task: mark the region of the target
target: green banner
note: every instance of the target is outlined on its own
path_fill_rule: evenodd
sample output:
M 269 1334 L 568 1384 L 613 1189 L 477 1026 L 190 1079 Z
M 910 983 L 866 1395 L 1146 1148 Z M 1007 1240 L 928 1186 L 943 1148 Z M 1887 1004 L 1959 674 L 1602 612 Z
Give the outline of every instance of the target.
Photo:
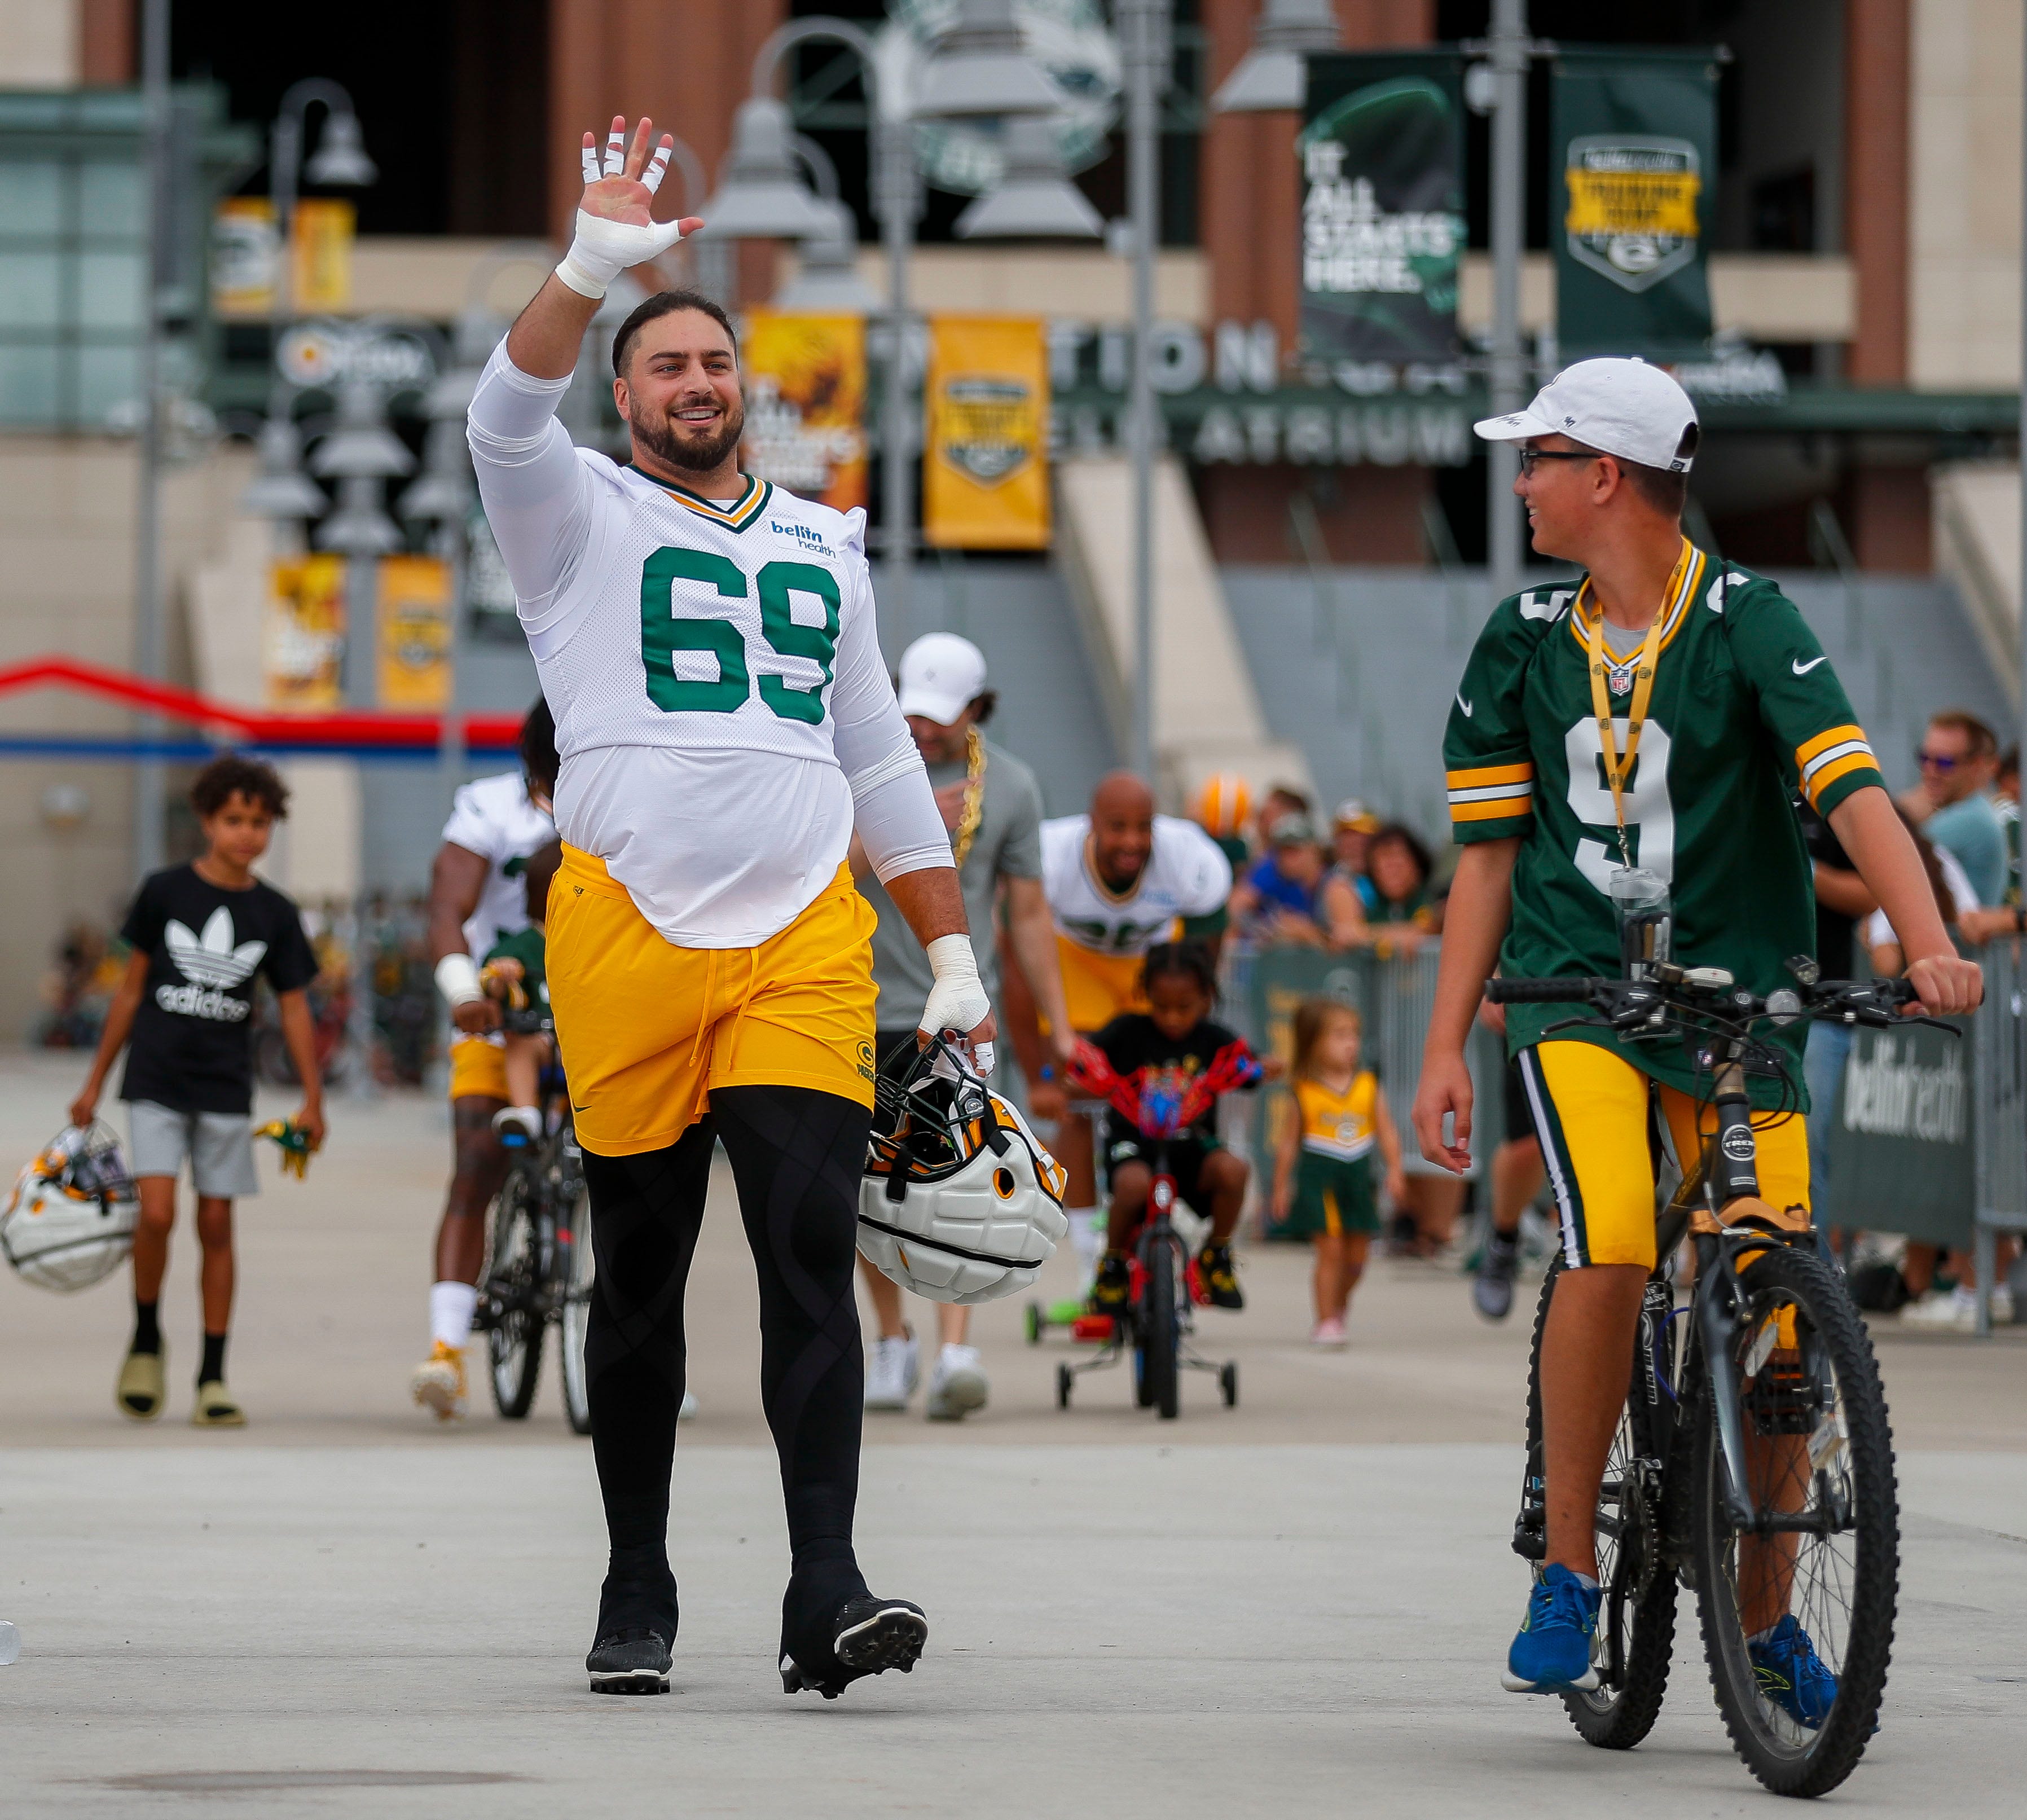
M 1397 364 L 1449 362 L 1457 357 L 1457 265 L 1464 242 L 1461 59 L 1455 52 L 1322 54 L 1307 57 L 1308 95 L 1298 146 L 1301 201 L 1300 323 L 1301 351 L 1313 360 Z
M 1855 1029 L 1850 1056 L 1840 1081 L 1830 1139 L 1830 1191 L 1817 1213 L 1818 1224 L 1885 1231 L 1946 1246 L 1970 1246 L 1976 1193 L 1972 1042 L 1967 1021 L 1961 1039 L 1920 1025 L 1891 1032 Z
M 1566 361 L 1600 354 L 1637 355 L 1658 360 L 1680 360 L 1707 353 L 1713 326 L 1706 267 L 1716 183 L 1717 61 L 1709 51 L 1564 50 L 1554 59 L 1552 151 L 1560 355 Z

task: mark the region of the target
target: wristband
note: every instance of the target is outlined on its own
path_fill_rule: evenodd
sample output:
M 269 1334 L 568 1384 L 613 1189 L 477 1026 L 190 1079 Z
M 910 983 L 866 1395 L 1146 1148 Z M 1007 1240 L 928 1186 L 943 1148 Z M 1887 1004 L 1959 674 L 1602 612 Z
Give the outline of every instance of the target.
M 453 1011 L 462 1005 L 481 999 L 485 996 L 480 985 L 478 968 L 469 954 L 459 952 L 447 954 L 438 962 L 434 970 L 434 981 L 449 1006 Z

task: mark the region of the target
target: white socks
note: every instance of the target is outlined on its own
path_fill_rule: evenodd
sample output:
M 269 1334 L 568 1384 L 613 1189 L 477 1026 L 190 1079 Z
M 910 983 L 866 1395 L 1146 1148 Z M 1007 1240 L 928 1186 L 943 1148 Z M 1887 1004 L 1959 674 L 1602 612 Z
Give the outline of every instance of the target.
M 478 1293 L 474 1285 L 453 1281 L 434 1283 L 430 1294 L 431 1340 L 461 1350 L 469 1340 Z
M 1104 1249 L 1105 1235 L 1099 1211 L 1094 1208 L 1065 1209 L 1069 1226 L 1069 1237 L 1079 1258 L 1080 1294 L 1088 1294 L 1094 1283 L 1098 1265 Z

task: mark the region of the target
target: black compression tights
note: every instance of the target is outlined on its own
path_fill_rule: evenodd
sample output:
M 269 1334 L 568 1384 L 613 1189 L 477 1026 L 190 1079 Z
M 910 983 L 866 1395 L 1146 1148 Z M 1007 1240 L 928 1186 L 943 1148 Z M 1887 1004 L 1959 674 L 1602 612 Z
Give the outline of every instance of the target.
M 793 1568 L 785 1625 L 792 1637 L 807 1623 L 820 1630 L 844 1599 L 865 1590 L 851 1547 L 862 1416 L 863 1366 L 853 1286 L 858 1197 L 866 1150 L 870 1117 L 863 1107 L 834 1095 L 789 1086 L 755 1086 L 714 1091 L 711 1117 L 666 1149 L 620 1158 L 584 1155 L 597 1270 L 585 1349 L 593 1444 L 612 1549 L 600 1634 L 627 1625 L 675 1630 L 675 1591 L 664 1552 L 677 1419 L 685 1389 L 684 1291 L 703 1213 L 714 1135 L 722 1141 L 732 1164 L 759 1284 L 762 1401 L 780 1459 Z

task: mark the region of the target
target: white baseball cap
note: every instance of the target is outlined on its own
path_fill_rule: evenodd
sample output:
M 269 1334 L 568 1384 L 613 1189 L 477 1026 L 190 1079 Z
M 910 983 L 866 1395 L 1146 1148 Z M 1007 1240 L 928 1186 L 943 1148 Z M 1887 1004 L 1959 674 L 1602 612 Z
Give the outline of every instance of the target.
M 1689 471 L 1700 436 L 1696 408 L 1685 390 L 1670 374 L 1637 358 L 1600 357 L 1575 363 L 1556 376 L 1523 412 L 1482 420 L 1475 425 L 1476 435 L 1488 441 L 1514 441 L 1556 434 L 1630 462 L 1670 472 Z
M 899 667 L 899 701 L 903 716 L 918 716 L 945 726 L 955 724 L 969 703 L 984 691 L 987 671 L 984 657 L 977 646 L 960 636 L 937 632 L 916 639 L 903 654 Z

